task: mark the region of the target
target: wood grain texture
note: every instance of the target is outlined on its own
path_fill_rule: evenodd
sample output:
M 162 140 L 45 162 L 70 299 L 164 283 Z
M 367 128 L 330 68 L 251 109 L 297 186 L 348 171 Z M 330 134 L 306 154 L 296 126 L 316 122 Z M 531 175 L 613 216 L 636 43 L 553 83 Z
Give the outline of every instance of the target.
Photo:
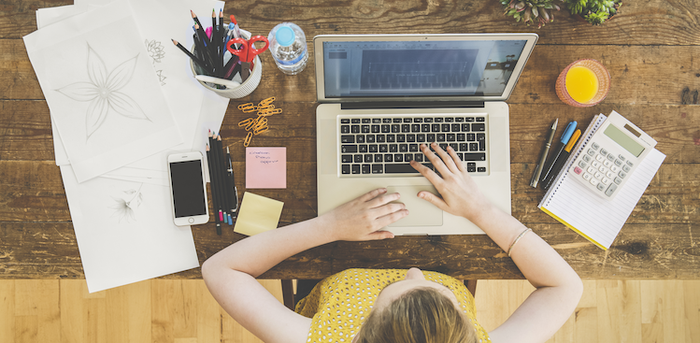
M 54 335 L 45 342 L 98 343 L 146 342 L 161 343 L 205 343 L 216 342 L 239 343 L 255 343 L 262 342 L 227 315 L 211 296 L 202 280 L 150 280 L 110 290 L 89 294 L 84 280 L 0 280 L 0 341 L 4 343 L 39 342 L 35 333 L 39 331 L 38 318 L 27 314 L 27 308 L 38 306 L 59 314 L 52 328 Z M 700 328 L 697 324 L 700 311 L 700 280 L 687 281 L 667 280 L 585 280 L 582 298 L 575 312 L 547 343 L 690 342 L 700 342 Z M 477 319 L 488 331 L 503 323 L 534 289 L 526 280 L 481 280 L 476 297 Z M 261 284 L 281 301 L 280 280 L 261 280 Z M 38 305 L 36 299 L 28 299 L 18 287 L 37 293 L 46 304 Z M 29 313 L 39 313 L 37 309 Z
M 384 33 L 537 32 L 541 37 L 509 101 L 512 213 L 556 248 L 581 276 L 588 279 L 700 279 L 700 167 L 700 105 L 681 105 L 682 88 L 700 89 L 700 10 L 692 0 L 626 2 L 619 15 L 601 26 L 591 26 L 568 16 L 565 11 L 555 14 L 556 21 L 540 29 L 515 24 L 511 18 L 504 17 L 497 1 L 458 1 L 296 0 L 281 4 L 251 0 L 227 1 L 226 14 L 234 14 L 251 32 L 264 34 L 281 21 L 294 21 L 306 31 L 309 49 L 314 35 L 340 33 Z M 36 30 L 35 9 L 73 3 L 62 0 L 0 1 L 0 278 L 53 278 L 72 279 L 84 277 L 59 170 L 55 165 L 49 109 L 20 37 Z M 528 185 L 551 121 L 557 116 L 561 122 L 573 120 L 587 126 L 594 114 L 617 110 L 658 140 L 657 148 L 668 156 L 608 253 L 601 251 L 536 208 L 543 192 Z M 263 54 L 264 81 L 250 96 L 230 102 L 221 130 L 224 145 L 230 145 L 239 193 L 245 192 L 244 131 L 236 124 L 249 116 L 236 109 L 238 104 L 274 96 L 283 113 L 270 118 L 268 133 L 254 137 L 251 146 L 287 147 L 287 190 L 253 190 L 258 194 L 284 201 L 281 226 L 317 216 L 316 193 L 316 103 L 313 55 L 305 71 L 291 78 L 275 69 L 270 54 Z M 265 274 L 264 278 L 317 278 L 351 267 L 421 267 L 471 279 L 522 278 L 516 267 L 492 241 L 484 236 L 451 236 L 443 237 L 400 237 L 391 241 L 358 243 L 336 242 L 293 256 Z M 562 103 L 554 93 L 554 83 L 561 69 L 580 57 L 600 60 L 611 74 L 612 88 L 604 102 L 592 108 L 573 108 Z M 216 236 L 213 223 L 192 228 L 200 262 L 242 237 L 225 228 L 223 236 Z M 198 268 L 168 277 L 186 279 L 201 278 Z M 30 329 L 38 317 L 22 317 Z M 661 330 L 649 322 L 650 337 Z M 21 335 L 38 335 L 28 328 Z

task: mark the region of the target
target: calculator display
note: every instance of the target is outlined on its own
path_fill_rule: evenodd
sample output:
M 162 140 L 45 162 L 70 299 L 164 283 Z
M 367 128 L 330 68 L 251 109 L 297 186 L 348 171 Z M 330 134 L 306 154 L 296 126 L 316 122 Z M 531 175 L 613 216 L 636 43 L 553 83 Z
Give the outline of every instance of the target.
M 645 149 L 644 147 L 636 142 L 626 134 L 614 125 L 610 125 L 605 129 L 604 134 L 617 143 L 636 157 L 638 157 Z

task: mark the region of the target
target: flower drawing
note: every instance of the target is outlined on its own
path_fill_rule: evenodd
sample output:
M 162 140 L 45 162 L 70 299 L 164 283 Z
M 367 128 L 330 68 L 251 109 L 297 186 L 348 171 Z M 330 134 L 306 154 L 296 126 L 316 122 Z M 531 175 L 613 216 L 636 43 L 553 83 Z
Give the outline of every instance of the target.
M 146 48 L 150 56 L 154 63 L 160 63 L 163 58 L 165 57 L 165 53 L 163 45 L 158 41 L 154 40 L 150 41 L 147 38 L 145 41 Z
M 97 131 L 104 122 L 108 114 L 113 111 L 127 118 L 141 120 L 150 120 L 137 103 L 128 95 L 121 91 L 132 79 L 136 66 L 138 54 L 122 63 L 109 72 L 103 60 L 88 44 L 87 70 L 89 81 L 85 82 L 76 82 L 56 90 L 75 101 L 90 103 L 86 114 L 86 130 L 88 139 Z
M 135 211 L 143 203 L 143 194 L 141 193 L 142 183 L 137 190 L 131 189 L 124 191 L 122 195 L 117 198 L 113 197 L 113 200 L 117 203 L 110 207 L 115 210 L 114 216 L 117 216 L 119 222 L 125 221 L 129 223 L 137 220 Z

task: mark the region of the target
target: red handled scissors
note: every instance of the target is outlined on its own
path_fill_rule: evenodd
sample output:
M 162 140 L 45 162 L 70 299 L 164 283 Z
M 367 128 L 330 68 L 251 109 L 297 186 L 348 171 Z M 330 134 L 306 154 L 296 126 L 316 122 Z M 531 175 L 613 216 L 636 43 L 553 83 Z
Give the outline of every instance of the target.
M 231 53 L 238 56 L 241 62 L 241 75 L 242 81 L 245 81 L 249 76 L 253 61 L 256 56 L 268 49 L 269 43 L 268 39 L 265 37 L 257 35 L 248 40 L 241 38 L 234 38 L 229 40 L 226 44 L 227 50 Z M 265 45 L 260 49 L 256 49 L 254 43 L 260 41 L 265 42 Z M 240 48 L 236 50 L 234 44 L 240 44 Z

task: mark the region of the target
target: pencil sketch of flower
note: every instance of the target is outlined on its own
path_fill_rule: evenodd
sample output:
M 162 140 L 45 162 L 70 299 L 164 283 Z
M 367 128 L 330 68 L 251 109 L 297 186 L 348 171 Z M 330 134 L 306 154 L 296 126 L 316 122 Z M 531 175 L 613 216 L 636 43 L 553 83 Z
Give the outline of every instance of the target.
M 163 58 L 165 57 L 165 53 L 163 45 L 158 41 L 154 40 L 150 41 L 147 38 L 145 41 L 146 48 L 151 58 L 154 62 L 155 63 L 160 63 Z
M 75 101 L 89 102 L 86 119 L 87 140 L 103 124 L 110 110 L 130 119 L 145 120 L 151 121 L 138 104 L 128 95 L 121 91 L 132 79 L 136 66 L 138 54 L 122 63 L 109 72 L 100 56 L 88 45 L 87 69 L 89 82 L 76 82 L 56 90 Z
M 168 78 L 163 74 L 163 70 L 158 70 L 155 63 L 162 63 L 162 60 L 165 56 L 165 51 L 163 46 L 160 41 L 153 40 L 149 41 L 147 38 L 145 41 L 146 48 L 152 60 L 152 64 L 156 70 L 156 74 L 162 86 L 166 85 L 165 80 Z
M 140 191 L 143 184 L 143 182 L 138 190 L 131 189 L 123 192 L 125 194 L 121 197 L 117 198 L 113 198 L 116 204 L 110 208 L 115 209 L 114 215 L 118 217 L 119 222 L 122 222 L 124 219 L 128 224 L 132 221 L 136 221 L 136 217 L 135 210 L 142 204 L 143 200 L 143 195 Z

